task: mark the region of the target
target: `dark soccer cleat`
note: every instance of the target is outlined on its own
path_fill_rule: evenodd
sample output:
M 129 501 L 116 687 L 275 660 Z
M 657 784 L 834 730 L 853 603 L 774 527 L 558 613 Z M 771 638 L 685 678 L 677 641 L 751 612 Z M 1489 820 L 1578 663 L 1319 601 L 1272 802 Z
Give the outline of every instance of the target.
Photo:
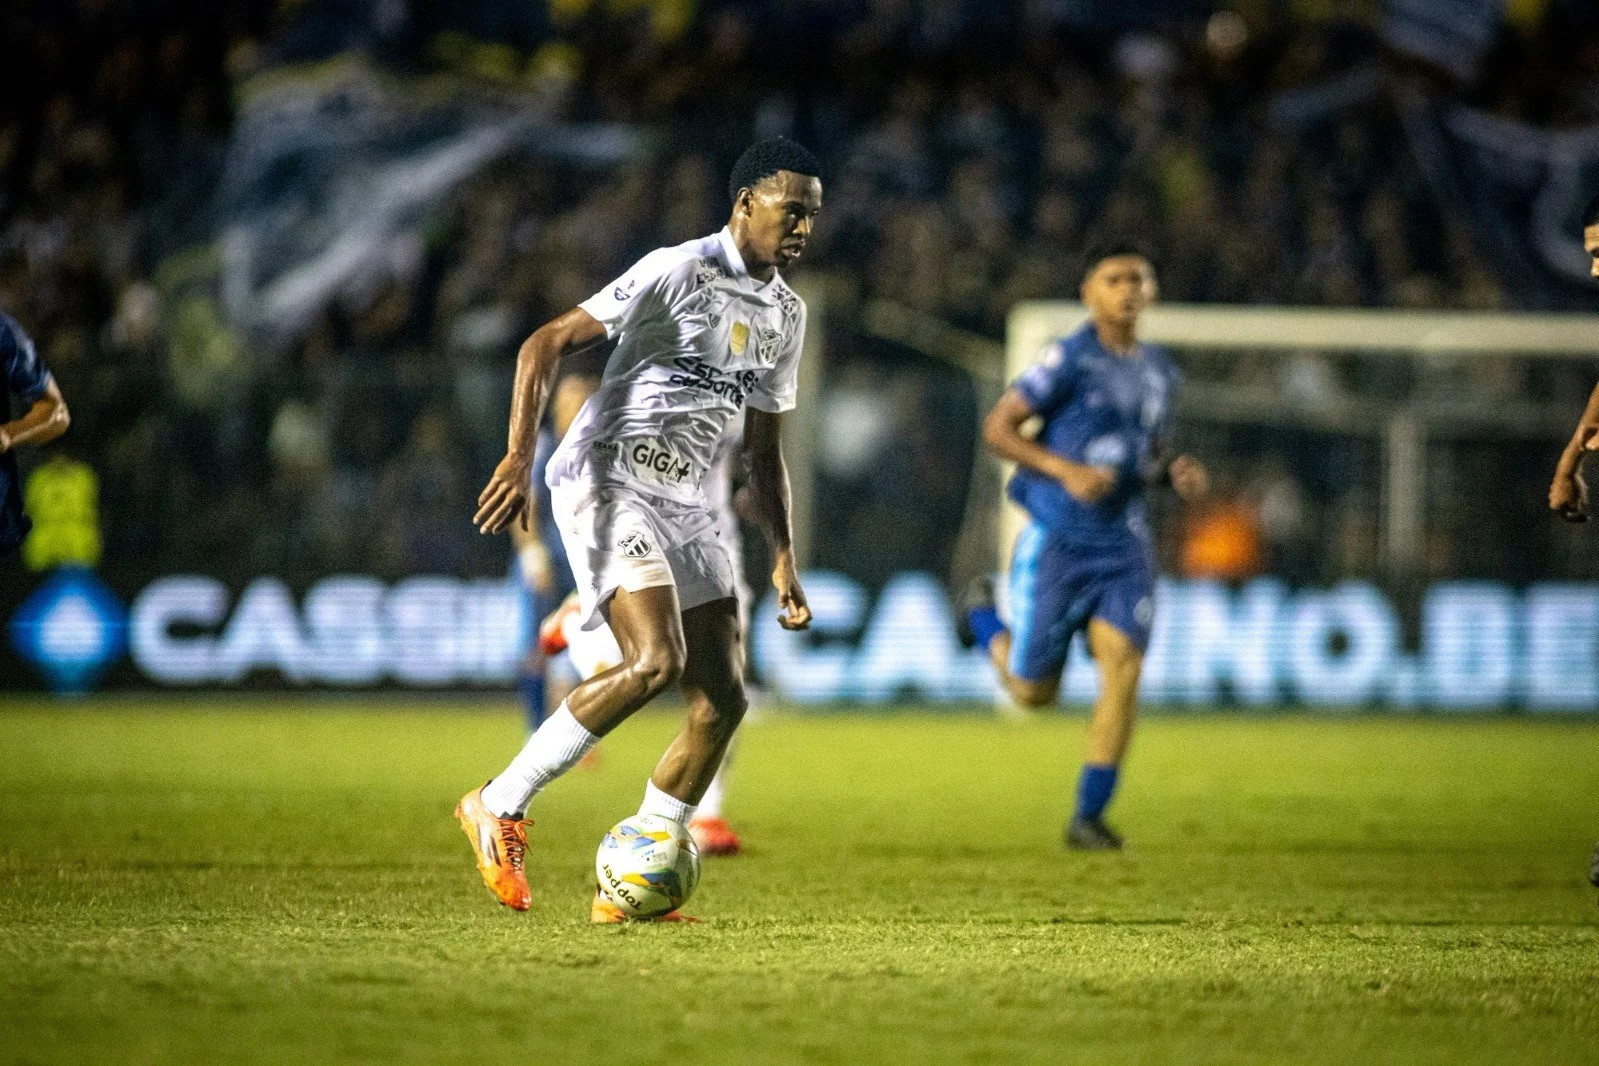
M 1091 851 L 1106 850 L 1120 850 L 1123 846 L 1123 839 L 1107 826 L 1102 818 L 1073 818 L 1067 826 L 1064 835 L 1065 846 L 1070 849 Z
M 977 637 L 971 626 L 970 616 L 973 611 L 985 608 L 993 609 L 996 604 L 994 580 L 991 575 L 983 574 L 972 579 L 958 602 L 955 621 L 957 636 L 963 647 L 970 649 L 977 645 Z
M 1590 883 L 1594 886 L 1599 888 L 1599 846 L 1596 847 L 1590 859 L 1589 876 Z

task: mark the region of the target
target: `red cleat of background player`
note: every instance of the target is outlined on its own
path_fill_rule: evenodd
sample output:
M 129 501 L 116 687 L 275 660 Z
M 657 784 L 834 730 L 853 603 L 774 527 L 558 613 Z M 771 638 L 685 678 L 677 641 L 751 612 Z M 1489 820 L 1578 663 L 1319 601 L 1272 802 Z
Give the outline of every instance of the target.
M 738 854 L 741 848 L 739 838 L 725 819 L 718 817 L 696 817 L 690 821 L 689 830 L 702 856 L 726 856 Z

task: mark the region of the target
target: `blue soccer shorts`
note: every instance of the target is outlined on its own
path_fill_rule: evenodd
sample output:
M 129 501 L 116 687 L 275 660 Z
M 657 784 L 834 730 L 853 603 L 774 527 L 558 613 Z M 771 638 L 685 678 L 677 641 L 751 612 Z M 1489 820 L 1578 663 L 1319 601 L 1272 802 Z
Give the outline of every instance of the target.
M 1008 588 L 1011 641 L 1008 669 L 1012 677 L 1033 683 L 1059 679 L 1064 668 L 1072 636 L 1097 617 L 1124 633 L 1141 652 L 1147 649 L 1153 621 L 1155 575 L 1150 560 L 1141 552 L 1121 552 L 1109 557 L 1055 541 L 1039 523 L 1032 522 L 1019 534 L 1012 557 Z

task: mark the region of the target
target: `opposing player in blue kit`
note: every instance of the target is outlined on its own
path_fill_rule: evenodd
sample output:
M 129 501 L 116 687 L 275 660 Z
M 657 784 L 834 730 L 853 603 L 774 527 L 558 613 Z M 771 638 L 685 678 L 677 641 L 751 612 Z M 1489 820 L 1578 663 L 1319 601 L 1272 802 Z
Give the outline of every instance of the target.
M 1008 588 L 1009 628 L 998 617 L 991 581 L 980 579 L 967 596 L 965 616 L 972 638 L 986 647 L 1008 695 L 1022 706 L 1039 707 L 1055 702 L 1073 634 L 1084 629 L 1101 678 L 1073 812 L 1064 836 L 1068 847 L 1092 850 L 1119 849 L 1122 840 L 1103 820 L 1134 725 L 1139 674 L 1153 624 L 1155 565 L 1144 493 L 1148 486 L 1166 481 L 1186 500 L 1205 494 L 1209 479 L 1201 463 L 1189 456 L 1168 457 L 1172 404 L 1180 380 L 1165 351 L 1137 340 L 1138 317 L 1155 297 L 1155 274 L 1149 260 L 1131 245 L 1109 245 L 1089 256 L 1080 292 L 1091 321 L 1069 336 L 1048 346 L 1041 361 L 1014 381 L 984 422 L 983 439 L 992 452 L 1018 465 L 1008 493 L 1030 516 L 1013 549 Z M 1037 416 L 1043 423 L 1035 439 L 1023 434 L 1023 425 Z
M 67 430 L 71 419 L 63 396 L 53 376 L 40 360 L 34 343 L 14 319 L 0 311 L 0 372 L 5 390 L 0 395 L 0 558 L 16 550 L 32 526 L 23 510 L 22 485 L 15 449 L 23 445 L 41 445 L 57 438 Z M 20 404 L 21 414 L 13 419 L 13 398 Z

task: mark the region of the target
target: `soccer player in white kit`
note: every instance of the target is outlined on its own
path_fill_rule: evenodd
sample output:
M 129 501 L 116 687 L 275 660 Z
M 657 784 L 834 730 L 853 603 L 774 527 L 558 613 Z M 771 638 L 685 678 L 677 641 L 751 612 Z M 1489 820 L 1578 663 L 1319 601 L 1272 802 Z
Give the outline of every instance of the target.
M 599 293 L 533 332 L 518 354 L 507 454 L 480 495 L 475 521 L 482 533 L 497 533 L 526 514 L 529 475 L 540 418 L 561 356 L 616 339 L 598 390 L 585 404 L 550 463 L 547 482 L 588 628 L 607 622 L 625 655 L 622 663 L 576 686 L 500 775 L 462 797 L 455 810 L 487 887 L 502 905 L 525 911 L 532 902 L 524 868 L 528 803 L 633 712 L 672 685 L 680 685 L 689 707 L 685 722 L 652 774 L 639 812 L 688 825 L 745 710 L 743 655 L 732 567 L 702 490 L 719 438 L 742 411 L 752 510 L 771 543 L 781 626 L 803 630 L 811 616 L 797 573 L 790 528 L 788 479 L 780 444 L 781 414 L 794 407 L 805 320 L 804 305 L 778 274 L 802 254 L 823 196 L 818 164 L 809 151 L 783 138 L 753 144 L 740 158 L 728 183 L 734 206 L 727 226 L 714 235 L 650 253 Z M 599 922 L 623 921 L 623 913 L 596 891 L 590 919 Z

